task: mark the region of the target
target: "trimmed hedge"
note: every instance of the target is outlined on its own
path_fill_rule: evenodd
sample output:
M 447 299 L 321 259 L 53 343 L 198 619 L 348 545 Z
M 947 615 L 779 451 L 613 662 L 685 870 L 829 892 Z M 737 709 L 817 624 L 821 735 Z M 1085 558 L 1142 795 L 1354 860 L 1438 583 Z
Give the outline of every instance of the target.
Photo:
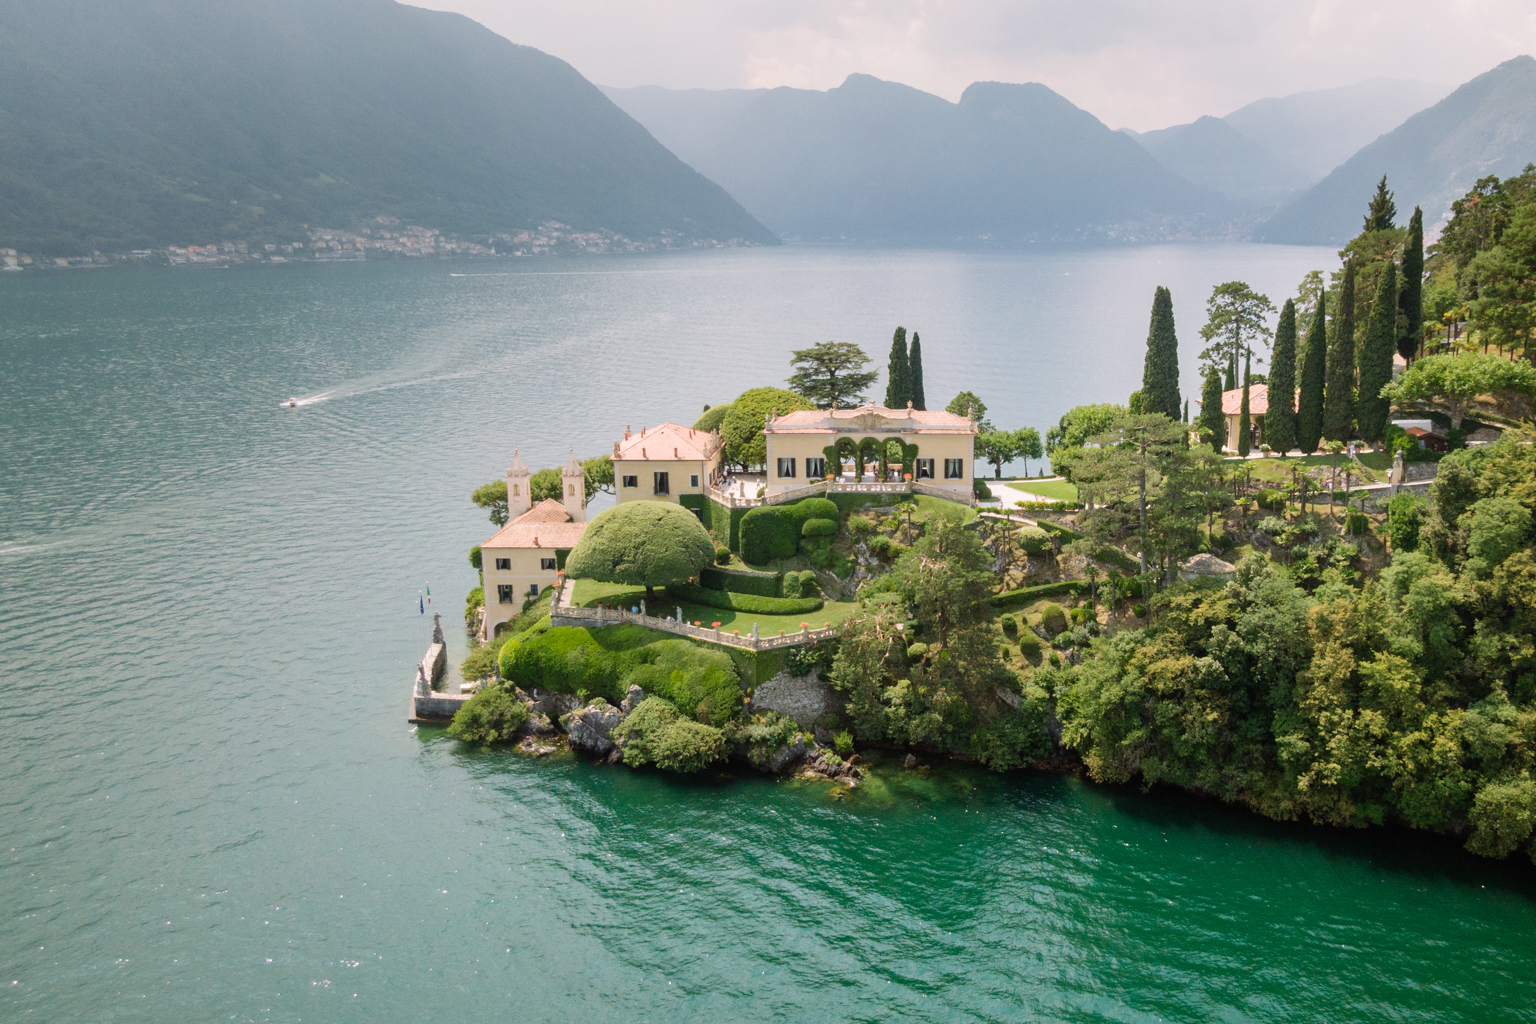
M 706 589 L 695 584 L 682 584 L 667 586 L 667 595 L 674 600 L 752 614 L 786 615 L 803 614 L 819 610 L 825 605 L 821 597 L 803 598 L 775 598 Z
M 783 575 L 779 573 L 768 573 L 708 568 L 700 574 L 700 585 L 712 590 L 774 598 L 783 596 Z
M 829 537 L 836 534 L 838 527 L 836 520 L 831 519 L 814 518 L 805 520 L 801 528 L 801 537 Z
M 1029 603 L 1040 598 L 1070 594 L 1085 594 L 1091 591 L 1089 582 L 1085 580 L 1071 580 L 1016 589 L 993 596 L 989 601 L 993 607 L 1004 608 Z
M 837 504 L 825 498 L 812 497 L 790 505 L 764 506 L 747 511 L 741 522 L 739 549 L 743 559 L 750 564 L 762 565 L 774 560 L 792 557 L 796 553 L 804 524 L 812 519 L 839 520 Z

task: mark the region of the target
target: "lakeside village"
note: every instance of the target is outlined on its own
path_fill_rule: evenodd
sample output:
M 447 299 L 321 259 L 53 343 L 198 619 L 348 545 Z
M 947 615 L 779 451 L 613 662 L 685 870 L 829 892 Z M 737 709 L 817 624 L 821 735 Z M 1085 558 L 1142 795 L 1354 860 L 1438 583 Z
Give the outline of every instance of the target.
M 683 248 L 721 248 L 726 242 L 688 238 L 671 230 L 651 239 L 634 240 L 608 230 L 581 231 L 551 220 L 533 229 L 464 239 L 429 228 L 401 224 L 397 218 L 380 215 L 356 231 L 305 227 L 306 238 L 280 243 L 255 243 L 244 240 L 177 246 L 108 254 L 97 252 L 82 256 L 42 258 L 11 248 L 0 248 L 0 272 L 98 268 L 120 265 L 211 267 L 326 261 L 354 261 L 375 258 L 421 258 L 521 256 L 646 252 Z
M 1194 417 L 1179 390 L 1179 347 L 1169 291 L 1155 292 L 1140 389 L 1123 404 L 1076 406 L 1045 434 L 993 425 L 979 396 L 964 391 L 940 410 L 926 405 L 920 337 L 895 330 L 880 404 L 864 397 L 880 377 L 858 346 L 830 341 L 794 353 L 788 389 L 754 388 L 694 421 L 624 429 L 610 453 L 532 472 L 515 451 L 505 476 L 473 493 L 497 529 L 469 554 L 482 576 L 465 609 L 474 647 L 460 668 L 462 693 L 446 693 L 441 626 L 416 673 L 412 718 L 443 721 L 458 740 L 541 755 L 563 748 L 606 762 L 678 772 L 739 767 L 832 780 L 834 796 L 859 783 L 872 763 L 901 772 L 948 756 L 1003 770 L 1032 766 L 1085 771 L 1095 781 L 1173 784 L 1275 817 L 1354 827 L 1391 821 L 1460 837 L 1478 855 L 1531 852 L 1536 811 L 1536 384 L 1536 342 L 1500 332 L 1511 318 L 1482 292 L 1441 323 L 1414 318 L 1438 300 L 1416 285 L 1463 274 L 1499 242 L 1460 256 L 1437 244 L 1425 269 L 1419 211 L 1400 229 L 1383 182 L 1362 233 L 1331 280 L 1311 274 L 1280 309 L 1239 281 L 1218 286 L 1207 301 L 1202 393 Z M 606 490 L 617 502 L 588 521 L 587 501 Z M 1536 227 L 1536 204 L 1510 220 Z

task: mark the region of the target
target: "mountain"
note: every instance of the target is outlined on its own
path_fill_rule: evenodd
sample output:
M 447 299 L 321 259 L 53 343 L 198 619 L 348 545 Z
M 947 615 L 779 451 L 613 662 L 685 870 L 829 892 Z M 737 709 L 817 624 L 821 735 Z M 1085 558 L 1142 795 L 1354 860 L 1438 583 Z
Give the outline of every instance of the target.
M 1352 156 L 1311 189 L 1281 209 L 1260 231 L 1264 241 L 1304 244 L 1340 244 L 1358 233 L 1368 200 L 1380 176 L 1386 173 L 1402 222 L 1415 205 L 1421 205 L 1430 224 L 1447 218 L 1450 204 L 1484 175 L 1512 175 L 1536 159 L 1536 59 L 1521 55 L 1464 84 L 1434 106 L 1420 112 Z
M 1284 97 L 1260 99 L 1228 114 L 1221 119 L 1301 171 L 1308 182 L 1316 182 L 1364 146 L 1449 94 L 1449 86 L 1420 81 L 1377 78 L 1338 88 L 1295 93 Z
M 1189 180 L 1213 189 L 1246 207 L 1272 207 L 1315 180 L 1280 156 L 1251 139 L 1223 119 L 1205 115 L 1194 122 L 1132 136 L 1166 167 Z
M 459 235 L 494 235 L 558 221 L 574 229 L 611 231 L 635 239 L 778 241 L 722 189 L 685 165 L 569 65 L 540 51 L 514 44 L 465 18 L 380 0 L 0 0 L 0 244 L 46 255 L 244 239 L 292 240 L 304 225 L 344 228 L 382 214 Z
M 606 93 L 694 168 L 721 184 L 764 224 L 791 238 L 919 243 L 985 239 L 1004 242 L 1081 238 L 1162 238 L 1208 227 L 1227 212 L 1225 199 L 1166 170 L 1141 147 L 1044 86 L 975 82 L 957 103 L 902 85 L 855 73 L 840 86 L 824 92 L 783 88 L 712 97 L 700 90 L 610 89 Z

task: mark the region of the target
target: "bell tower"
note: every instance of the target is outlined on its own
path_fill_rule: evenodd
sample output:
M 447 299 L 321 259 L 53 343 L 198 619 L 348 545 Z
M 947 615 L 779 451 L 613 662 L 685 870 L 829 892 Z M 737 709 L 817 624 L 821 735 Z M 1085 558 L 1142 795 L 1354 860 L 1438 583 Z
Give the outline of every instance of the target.
M 567 463 L 562 470 L 562 501 L 573 522 L 586 522 L 585 503 L 585 475 L 583 469 L 571 450 Z
M 509 521 L 514 520 L 531 508 L 530 472 L 521 459 L 519 453 L 515 449 L 513 462 L 506 471 L 508 511 Z

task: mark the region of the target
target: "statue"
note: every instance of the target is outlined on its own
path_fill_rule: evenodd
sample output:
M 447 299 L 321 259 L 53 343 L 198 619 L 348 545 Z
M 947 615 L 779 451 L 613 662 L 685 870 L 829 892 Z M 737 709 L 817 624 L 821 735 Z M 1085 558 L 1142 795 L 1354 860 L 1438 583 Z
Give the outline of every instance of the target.
M 440 619 L 440 613 L 434 613 L 434 623 L 432 637 L 432 643 L 437 644 L 445 644 L 445 639 Z

